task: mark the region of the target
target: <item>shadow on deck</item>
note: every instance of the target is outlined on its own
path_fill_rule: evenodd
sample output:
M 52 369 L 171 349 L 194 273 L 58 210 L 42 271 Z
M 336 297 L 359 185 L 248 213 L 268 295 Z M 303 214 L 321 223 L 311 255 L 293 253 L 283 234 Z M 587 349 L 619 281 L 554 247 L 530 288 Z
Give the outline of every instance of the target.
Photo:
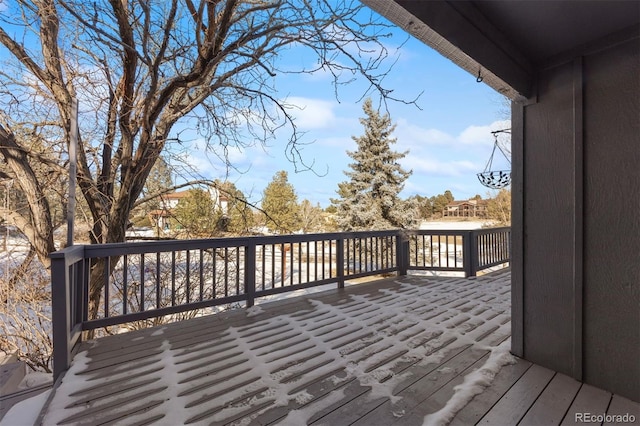
M 633 414 L 637 422 L 639 405 L 522 360 L 513 359 L 499 371 L 488 388 L 472 386 L 488 379 L 507 358 L 510 330 L 510 274 L 508 270 L 473 279 L 403 276 L 259 305 L 246 310 L 237 310 L 83 343 L 44 414 L 42 424 L 145 424 L 332 425 L 422 425 L 426 415 L 443 410 L 425 420 L 434 424 L 453 418 L 451 424 L 557 424 L 576 421 L 575 413 Z M 467 375 L 482 367 L 485 374 Z

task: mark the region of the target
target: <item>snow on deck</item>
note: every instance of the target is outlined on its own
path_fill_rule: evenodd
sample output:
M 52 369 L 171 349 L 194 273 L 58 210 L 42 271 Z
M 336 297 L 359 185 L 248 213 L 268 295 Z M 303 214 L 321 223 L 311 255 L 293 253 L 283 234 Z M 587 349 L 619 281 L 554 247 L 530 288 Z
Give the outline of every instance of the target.
M 351 286 L 344 290 L 335 290 L 263 304 L 257 307 L 232 311 L 84 343 L 45 412 L 43 424 L 155 424 L 168 425 L 191 424 L 280 424 L 289 425 L 312 424 L 340 425 L 355 422 L 365 425 L 400 423 L 418 405 L 430 408 L 418 416 L 418 423 L 438 424 L 449 419 L 473 396 L 473 392 L 456 392 L 453 398 L 429 405 L 421 403 L 446 383 L 473 366 L 495 375 L 502 365 L 513 361 L 508 354 L 510 329 L 510 273 L 506 271 L 473 279 L 406 276 Z M 483 375 L 481 380 L 469 375 L 467 388 L 489 385 L 491 376 Z

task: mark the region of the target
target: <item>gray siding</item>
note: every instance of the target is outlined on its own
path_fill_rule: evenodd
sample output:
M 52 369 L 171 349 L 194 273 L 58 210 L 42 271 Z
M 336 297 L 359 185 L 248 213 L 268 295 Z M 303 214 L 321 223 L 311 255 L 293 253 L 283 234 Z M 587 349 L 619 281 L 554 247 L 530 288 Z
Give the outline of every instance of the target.
M 514 207 L 522 206 L 522 211 L 514 215 L 514 245 L 521 247 L 522 275 L 514 274 L 514 322 L 524 333 L 520 337 L 514 328 L 514 349 L 527 359 L 635 400 L 640 400 L 640 153 L 640 39 L 636 36 L 623 42 L 619 40 L 580 55 L 573 55 L 539 72 L 537 98 L 522 106 L 514 107 L 514 129 L 523 129 L 514 135 L 514 152 L 522 151 L 522 156 L 514 155 L 514 168 L 522 167 L 521 173 L 514 173 L 514 188 L 522 188 L 522 195 L 516 194 Z
M 525 160 L 525 181 L 524 192 L 527 200 L 524 207 L 525 225 L 524 253 L 525 301 L 524 309 L 525 323 L 524 345 L 527 359 L 566 374 L 572 374 L 572 356 L 573 300 L 572 281 L 574 253 L 573 248 L 573 224 L 576 213 L 573 203 L 574 176 L 573 125 L 573 92 L 572 65 L 568 64 L 544 73 L 539 77 L 538 102 L 527 107 L 525 114 L 524 156 Z
M 640 155 L 640 40 L 636 40 L 587 57 L 584 62 L 585 84 L 585 222 L 584 343 L 584 380 L 640 401 Z

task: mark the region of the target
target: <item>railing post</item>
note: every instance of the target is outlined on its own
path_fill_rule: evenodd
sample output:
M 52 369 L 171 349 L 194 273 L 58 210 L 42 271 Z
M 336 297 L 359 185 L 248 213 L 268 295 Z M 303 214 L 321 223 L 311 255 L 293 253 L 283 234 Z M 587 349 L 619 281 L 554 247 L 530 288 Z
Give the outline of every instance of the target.
M 470 242 L 471 242 L 470 246 L 471 262 L 472 268 L 470 276 L 476 276 L 477 272 L 479 269 L 478 236 L 479 238 L 478 233 L 473 229 L 470 234 Z
M 509 228 L 506 232 L 508 241 L 507 242 L 507 257 L 509 261 L 509 266 L 512 266 L 512 235 L 511 228 Z
M 477 237 L 477 233 L 473 230 L 465 233 L 463 237 L 463 261 L 465 276 L 466 277 L 476 276 L 478 268 L 478 256 Z
M 53 346 L 53 378 L 54 383 L 60 375 L 69 368 L 71 359 L 70 336 L 71 325 L 70 322 L 71 315 L 70 314 L 70 285 L 69 281 L 70 277 L 66 265 L 65 252 L 56 252 L 51 254 L 51 276 L 52 310 Z
M 399 230 L 396 236 L 396 263 L 398 270 L 398 276 L 404 276 L 408 274 L 409 264 L 409 240 L 408 236 L 406 232 L 402 230 Z
M 75 273 L 75 282 L 77 283 L 75 291 L 75 316 L 74 318 L 75 324 L 80 324 L 88 319 L 88 289 L 90 268 L 87 259 L 84 259 L 76 265 L 74 269 Z
M 344 249 L 344 237 L 340 236 L 336 241 L 336 268 L 338 287 L 340 289 L 344 288 L 345 284 L 344 267 L 345 256 Z
M 247 308 L 254 306 L 255 293 L 256 271 L 256 243 L 250 243 L 245 246 L 245 286 L 246 304 Z

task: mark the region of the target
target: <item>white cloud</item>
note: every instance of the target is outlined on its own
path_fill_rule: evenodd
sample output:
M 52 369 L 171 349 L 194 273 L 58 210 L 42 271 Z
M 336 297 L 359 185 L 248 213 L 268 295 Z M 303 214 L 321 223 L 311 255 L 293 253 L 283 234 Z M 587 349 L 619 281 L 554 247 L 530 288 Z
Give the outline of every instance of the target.
M 472 125 L 468 127 L 458 136 L 457 140 L 463 144 L 480 144 L 493 143 L 493 137 L 490 133 L 493 131 L 511 128 L 510 127 L 510 122 L 506 120 L 499 120 L 501 121 L 496 121 L 488 125 L 480 126 Z
M 478 126 L 472 125 L 464 129 L 458 136 L 454 136 L 441 130 L 432 128 L 425 128 L 415 124 L 411 123 L 404 119 L 399 119 L 397 122 L 396 134 L 398 141 L 398 149 L 409 149 L 413 153 L 425 150 L 429 146 L 438 146 L 452 148 L 462 148 L 466 149 L 470 145 L 485 147 L 491 147 L 493 143 L 492 131 L 510 128 L 510 122 L 505 120 L 496 121 L 488 125 Z
M 412 156 L 410 155 L 401 160 L 403 167 L 413 170 L 414 174 L 422 174 L 438 176 L 447 176 L 452 177 L 459 176 L 470 173 L 475 173 L 479 170 L 479 166 L 471 161 L 467 160 L 440 160 L 433 158 L 419 158 L 419 156 Z
M 400 120 L 397 127 L 398 143 L 398 150 L 410 149 L 410 153 L 400 162 L 404 168 L 413 170 L 413 174 L 406 183 L 404 195 L 423 194 L 434 195 L 448 189 L 452 190 L 456 198 L 463 199 L 477 194 L 486 195 L 486 189 L 480 185 L 475 176 L 484 169 L 490 156 L 494 139 L 490 131 L 510 128 L 510 121 L 496 121 L 487 125 L 470 125 L 457 135 L 452 135 L 438 129 L 423 128 L 415 124 Z M 508 169 L 510 166 L 505 158 L 495 154 L 492 169 Z M 507 139 L 500 141 L 508 145 L 508 134 L 502 134 L 498 137 Z
M 401 161 L 404 168 L 413 170 L 415 178 L 425 177 L 431 178 L 445 178 L 449 179 L 466 178 L 484 170 L 489 159 L 493 145 L 493 137 L 490 131 L 509 128 L 509 121 L 497 121 L 485 126 L 472 125 L 463 130 L 457 137 L 440 130 L 423 128 L 417 125 L 401 120 L 398 123 L 398 144 L 396 148 L 400 151 L 409 150 L 409 154 Z M 507 169 L 511 166 L 502 155 L 495 155 L 492 168 Z M 508 138 L 506 134 L 500 136 Z
M 331 127 L 336 122 L 336 116 L 334 112 L 335 103 L 323 100 L 300 97 L 290 97 L 286 99 L 286 103 L 289 107 L 288 112 L 294 117 L 296 125 L 300 130 L 319 129 Z
M 410 149 L 413 147 L 420 147 L 424 145 L 438 145 L 451 144 L 455 142 L 455 138 L 447 133 L 437 129 L 427 129 L 409 122 L 405 119 L 399 119 L 396 123 L 396 129 L 395 134 L 398 141 L 398 145 Z
M 256 163 L 264 163 L 263 156 L 255 154 L 261 149 L 257 147 L 242 148 L 235 146 L 229 146 L 225 148 L 219 146 L 207 148 L 205 139 L 198 138 L 192 142 L 187 153 L 182 156 L 182 161 L 186 165 L 207 177 L 217 177 L 222 173 L 226 173 L 227 162 L 240 171 L 246 171 Z

